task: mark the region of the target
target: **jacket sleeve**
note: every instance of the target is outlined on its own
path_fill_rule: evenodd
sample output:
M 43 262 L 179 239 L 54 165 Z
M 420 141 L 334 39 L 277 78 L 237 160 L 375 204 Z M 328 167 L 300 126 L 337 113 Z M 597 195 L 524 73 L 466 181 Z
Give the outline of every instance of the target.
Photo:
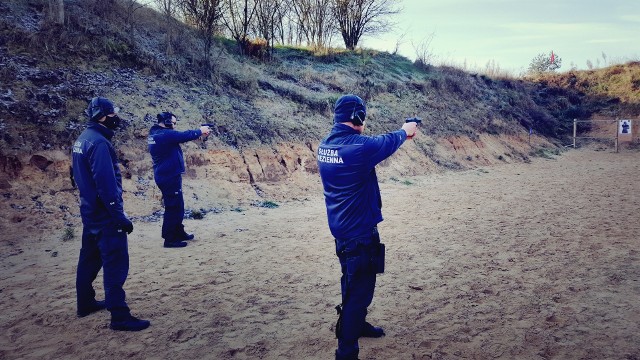
M 95 145 L 89 156 L 89 160 L 93 177 L 99 197 L 110 214 L 116 220 L 127 217 L 124 213 L 122 196 L 113 164 L 117 162 L 111 157 L 111 153 L 107 144 L 103 142 Z
M 182 143 L 194 140 L 200 137 L 202 134 L 201 130 L 191 130 L 181 131 L 169 130 L 160 132 L 158 135 L 154 136 L 154 141 L 158 144 Z
M 366 146 L 365 151 L 368 156 L 370 164 L 373 167 L 393 154 L 407 139 L 407 135 L 405 131 L 401 129 L 393 132 L 369 138 L 365 146 Z

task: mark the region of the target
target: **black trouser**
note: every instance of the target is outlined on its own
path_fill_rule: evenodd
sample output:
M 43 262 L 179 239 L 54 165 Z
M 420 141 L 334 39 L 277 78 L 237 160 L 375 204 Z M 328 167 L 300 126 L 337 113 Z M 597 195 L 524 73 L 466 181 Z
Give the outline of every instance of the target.
M 342 301 L 342 306 L 340 322 L 340 327 L 336 333 L 338 337 L 338 345 L 337 356 L 346 358 L 357 357 L 359 350 L 358 341 L 364 325 L 368 307 L 371 303 L 373 298 L 376 280 L 376 270 L 373 259 L 381 242 L 376 228 L 373 228 L 371 237 L 343 242 L 336 239 L 337 254 L 341 265 L 342 275 L 341 279 Z
M 76 276 L 77 306 L 81 313 L 95 305 L 95 291 L 92 284 L 102 267 L 103 272 L 106 306 L 111 313 L 113 318 L 119 318 L 126 317 L 129 313 L 129 309 L 125 300 L 126 295 L 123 286 L 128 275 L 129 263 L 127 233 L 110 225 L 96 233 L 83 228 L 82 241 Z
M 174 177 L 157 184 L 162 193 L 165 210 L 163 218 L 162 231 L 162 237 L 168 242 L 173 242 L 182 240 L 184 232 L 183 220 L 184 216 L 184 203 L 182 191 L 182 177 L 179 175 Z

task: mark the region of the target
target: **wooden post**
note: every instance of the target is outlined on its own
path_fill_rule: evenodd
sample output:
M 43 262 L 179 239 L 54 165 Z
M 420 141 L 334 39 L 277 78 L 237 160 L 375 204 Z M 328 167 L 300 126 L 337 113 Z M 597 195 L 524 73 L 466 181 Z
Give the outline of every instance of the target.
M 576 146 L 576 142 L 577 128 L 577 119 L 574 119 L 573 126 L 573 147 L 575 150 Z
M 619 128 L 619 122 L 618 118 L 616 118 L 615 123 L 615 130 L 616 134 L 615 139 L 615 152 L 618 153 L 619 137 L 619 131 L 618 126 Z

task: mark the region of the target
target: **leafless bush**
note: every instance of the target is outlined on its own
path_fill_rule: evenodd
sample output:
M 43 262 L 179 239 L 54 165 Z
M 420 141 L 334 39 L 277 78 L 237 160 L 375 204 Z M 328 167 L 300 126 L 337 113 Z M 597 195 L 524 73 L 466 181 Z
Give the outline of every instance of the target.
M 418 68 L 425 70 L 430 66 L 434 57 L 434 54 L 431 48 L 431 43 L 435 35 L 433 32 L 417 44 L 412 41 L 412 45 L 414 49 L 415 53 L 416 59 L 414 63 Z
M 263 39 L 257 39 L 253 40 L 247 41 L 247 45 L 245 50 L 245 54 L 252 57 L 262 60 L 268 57 L 269 53 L 269 48 L 267 40 Z
M 392 53 L 393 55 L 397 55 L 399 51 L 399 48 L 404 44 L 405 40 L 404 40 L 407 34 L 406 30 L 405 32 L 400 35 L 396 40 L 395 46 L 394 49 Z

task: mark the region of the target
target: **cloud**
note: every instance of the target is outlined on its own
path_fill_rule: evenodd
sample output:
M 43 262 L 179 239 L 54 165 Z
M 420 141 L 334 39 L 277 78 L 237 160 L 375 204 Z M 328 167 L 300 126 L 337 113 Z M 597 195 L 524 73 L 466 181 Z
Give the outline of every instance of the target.
M 516 32 L 538 32 L 542 31 L 549 32 L 555 32 L 557 31 L 568 32 L 593 31 L 599 29 L 607 28 L 610 24 L 598 23 L 557 23 L 535 22 L 522 22 L 520 23 L 508 23 L 498 26 Z
M 621 14 L 620 19 L 624 21 L 635 22 L 640 22 L 640 15 L 622 15 Z
M 608 44 L 627 43 L 632 43 L 633 41 L 632 39 L 624 38 L 618 38 L 616 39 L 597 39 L 587 40 L 586 43 L 589 44 Z

